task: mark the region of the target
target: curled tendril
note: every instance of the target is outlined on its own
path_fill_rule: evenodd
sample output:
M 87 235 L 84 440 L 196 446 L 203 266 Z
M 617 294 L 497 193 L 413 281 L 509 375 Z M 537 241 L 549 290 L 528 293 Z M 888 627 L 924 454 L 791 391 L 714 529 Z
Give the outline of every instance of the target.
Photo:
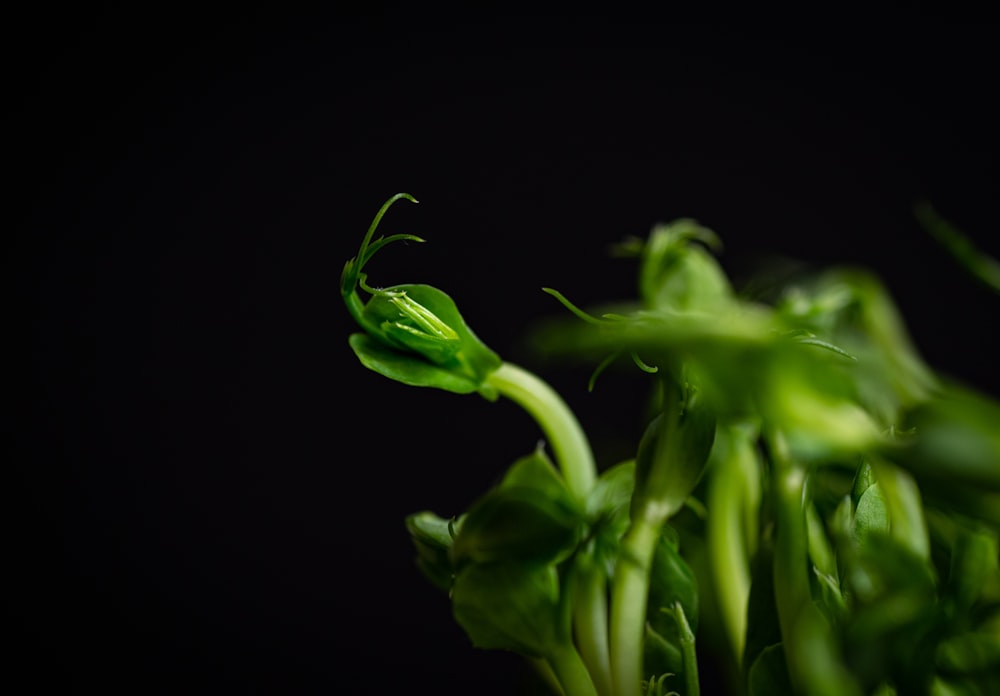
M 625 315 L 614 313 L 605 313 L 599 318 L 593 316 L 578 307 L 561 293 L 555 289 L 544 287 L 543 291 L 554 297 L 566 308 L 576 316 L 585 322 L 597 325 L 605 325 L 618 321 L 625 321 L 630 318 Z M 588 384 L 588 391 L 593 392 L 597 377 L 601 374 L 621 355 L 621 351 L 610 354 L 600 362 L 591 375 Z M 631 351 L 630 356 L 634 364 L 642 371 L 651 374 L 658 372 L 658 367 L 647 363 L 640 358 L 636 352 Z
M 380 208 L 369 227 L 365 236 L 362 241 L 358 254 L 346 263 L 343 271 L 341 284 L 342 294 L 346 297 L 353 293 L 356 287 L 360 287 L 371 294 L 376 294 L 376 290 L 367 285 L 367 275 L 362 272 L 365 265 L 380 249 L 392 242 L 403 240 L 421 242 L 426 241 L 416 235 L 408 234 L 398 234 L 387 237 L 380 237 L 372 241 L 373 236 L 382 218 L 390 207 L 398 200 L 403 199 L 418 203 L 417 199 L 407 193 L 398 193 L 388 199 Z

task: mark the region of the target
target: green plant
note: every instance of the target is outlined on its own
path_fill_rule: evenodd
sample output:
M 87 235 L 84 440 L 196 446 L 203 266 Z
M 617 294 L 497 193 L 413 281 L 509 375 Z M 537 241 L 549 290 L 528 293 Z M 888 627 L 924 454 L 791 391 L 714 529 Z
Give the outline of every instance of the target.
M 362 329 L 349 343 L 365 367 L 406 384 L 517 402 L 539 423 L 547 441 L 509 466 L 500 483 L 459 516 L 420 511 L 405 519 L 423 574 L 450 597 L 454 617 L 477 648 L 515 651 L 533 662 L 556 693 L 577 696 L 699 693 L 696 636 L 707 635 L 735 669 L 734 692 L 752 694 L 1000 694 L 1000 405 L 990 397 L 935 373 L 922 361 L 880 279 L 862 270 L 837 268 L 785 281 L 766 296 L 750 298 L 737 293 L 711 251 L 719 243 L 713 232 L 688 219 L 656 226 L 646 239 L 628 239 L 618 250 L 638 259 L 638 299 L 631 304 L 584 311 L 556 290 L 545 289 L 569 311 L 532 335 L 538 353 L 595 365 L 593 381 L 609 370 L 631 365 L 649 375 L 649 398 L 646 428 L 629 460 L 597 464 L 577 419 L 562 398 L 537 376 L 502 359 L 476 337 L 448 295 L 426 284 L 371 288 L 363 268 L 385 245 L 414 235 L 373 236 L 389 206 L 412 195 L 396 194 L 382 206 L 340 281 L 346 307 Z M 994 268 L 927 207 L 920 213 L 988 283 Z

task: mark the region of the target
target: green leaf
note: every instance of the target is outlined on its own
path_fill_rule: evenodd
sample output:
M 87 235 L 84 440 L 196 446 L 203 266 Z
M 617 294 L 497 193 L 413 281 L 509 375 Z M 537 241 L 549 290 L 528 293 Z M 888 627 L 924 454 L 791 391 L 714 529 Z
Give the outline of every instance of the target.
M 987 592 L 1000 590 L 1000 542 L 996 531 L 984 529 L 970 529 L 960 526 L 952 550 L 948 590 L 956 606 L 956 611 L 963 613 L 971 609 L 976 602 Z
M 680 552 L 678 545 L 670 538 L 674 536 L 669 530 L 659 538 L 650 571 L 650 585 L 647 608 L 648 621 L 663 635 L 676 635 L 676 621 L 671 617 L 664 614 L 663 610 L 671 611 L 676 603 L 680 603 L 692 631 L 697 631 L 699 613 L 697 581 L 692 570 Z
M 451 559 L 451 549 L 454 530 L 460 527 L 460 523 L 442 518 L 429 511 L 410 514 L 405 520 L 406 528 L 417 551 L 417 564 L 422 573 L 439 589 L 446 591 L 451 589 L 453 570 Z
M 565 558 L 575 549 L 582 536 L 583 528 L 582 515 L 566 499 L 552 498 L 548 491 L 522 486 L 503 486 L 495 489 L 476 502 L 466 513 L 462 527 L 453 544 L 453 561 L 459 568 L 466 562 L 484 563 L 506 561 L 534 564 L 556 562 Z
M 875 483 L 864 490 L 860 497 L 855 511 L 853 532 L 855 540 L 860 544 L 866 543 L 868 537 L 874 533 L 889 534 L 889 520 L 887 504 L 879 484 Z
M 782 645 L 778 643 L 768 646 L 760 651 L 753 663 L 748 670 L 747 691 L 748 696 L 774 696 L 780 694 L 790 694 L 794 692 L 788 676 L 788 670 Z
M 935 657 L 936 666 L 947 675 L 967 675 L 992 671 L 996 676 L 1000 674 L 1000 634 L 981 631 L 972 631 L 949 637 L 938 644 Z
M 621 546 L 621 540 L 630 523 L 629 508 L 634 486 L 635 460 L 629 460 L 611 467 L 601 473 L 586 501 L 586 514 L 590 527 L 590 548 L 594 560 L 602 569 L 607 578 L 611 577 Z
M 635 490 L 631 505 L 631 518 L 643 517 L 651 521 L 663 521 L 679 511 L 703 475 L 715 435 L 716 419 L 713 411 L 690 384 L 684 394 L 668 398 L 663 413 L 655 417 L 645 430 L 638 448 L 635 472 Z
M 674 534 L 668 533 L 660 536 L 650 569 L 650 580 L 647 604 L 647 621 L 648 633 L 655 635 L 654 646 L 658 646 L 647 654 L 644 673 L 655 673 L 670 672 L 676 674 L 684 674 L 681 643 L 683 636 L 674 614 L 675 605 L 680 604 L 692 632 L 697 630 L 698 610 L 697 579 L 671 538 Z
M 698 241 L 717 247 L 721 244 L 713 232 L 690 219 L 681 219 L 669 224 L 655 226 L 642 250 L 642 261 L 639 273 L 640 294 L 647 307 L 677 310 L 710 310 L 730 298 L 732 291 L 727 277 L 715 259 L 701 246 L 691 242 Z
M 478 392 L 490 400 L 497 399 L 496 389 L 486 384 L 486 378 L 501 367 L 502 361 L 468 327 L 453 301 L 446 293 L 429 285 L 407 284 L 378 289 L 370 287 L 362 270 L 375 253 L 391 242 L 402 240 L 422 240 L 412 235 L 397 235 L 372 241 L 372 236 L 383 215 L 393 202 L 402 198 L 415 200 L 407 194 L 397 194 L 384 204 L 367 232 L 357 256 L 346 263 L 342 276 L 341 289 L 347 309 L 366 334 L 353 334 L 349 342 L 364 366 L 390 378 L 414 386 L 434 387 L 457 393 Z M 370 301 L 363 303 L 358 293 L 358 287 L 371 294 Z
M 565 630 L 561 624 L 559 578 L 554 566 L 529 566 L 519 562 L 503 562 L 484 564 L 475 563 L 466 565 L 456 576 L 452 593 L 453 616 L 477 648 L 507 650 L 529 657 L 546 657 L 554 648 L 566 642 Z
M 1000 403 L 985 395 L 957 384 L 948 384 L 934 397 L 911 411 L 905 425 L 915 433 L 908 438 L 896 440 L 891 448 L 887 448 L 887 456 L 910 470 L 919 481 L 925 484 L 928 492 L 932 494 L 939 483 L 962 486 L 994 493 L 1000 491 Z
M 529 488 L 544 494 L 569 509 L 574 508 L 574 500 L 561 476 L 541 445 L 534 452 L 519 459 L 510 467 L 499 484 L 499 488 Z
M 934 646 L 944 626 L 944 610 L 938 599 L 936 574 L 929 562 L 889 535 L 872 532 L 854 549 L 843 547 L 843 589 L 851 610 L 844 623 L 843 640 L 846 661 L 851 671 L 867 689 L 883 682 L 893 683 L 901 693 L 920 693 L 926 690 L 932 675 Z
M 350 336 L 349 343 L 362 364 L 369 369 L 391 379 L 411 386 L 432 387 L 460 394 L 478 392 L 492 401 L 499 397 L 496 391 L 462 374 L 416 359 L 410 354 L 389 347 L 367 334 L 355 333 Z

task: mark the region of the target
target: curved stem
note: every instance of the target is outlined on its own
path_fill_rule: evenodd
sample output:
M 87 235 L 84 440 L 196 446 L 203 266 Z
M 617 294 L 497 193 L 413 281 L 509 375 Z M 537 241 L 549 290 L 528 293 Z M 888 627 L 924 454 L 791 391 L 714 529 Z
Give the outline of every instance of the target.
M 539 425 L 552 448 L 555 460 L 571 493 L 583 509 L 587 497 L 596 482 L 597 474 L 596 465 L 590 445 L 578 420 L 563 399 L 545 382 L 533 374 L 511 363 L 505 362 L 486 378 L 486 383 L 527 411 Z M 574 590 L 577 595 L 573 602 L 573 618 L 576 640 L 601 696 L 609 693 L 610 672 L 608 652 L 607 599 L 603 578 L 598 569 L 587 567 L 582 569 Z
M 577 419 L 563 399 L 546 383 L 533 374 L 511 363 L 505 362 L 486 378 L 486 382 L 501 394 L 517 403 L 529 413 L 541 427 L 552 448 L 555 458 L 570 491 L 579 502 L 583 503 L 596 481 L 596 467 L 590 445 Z

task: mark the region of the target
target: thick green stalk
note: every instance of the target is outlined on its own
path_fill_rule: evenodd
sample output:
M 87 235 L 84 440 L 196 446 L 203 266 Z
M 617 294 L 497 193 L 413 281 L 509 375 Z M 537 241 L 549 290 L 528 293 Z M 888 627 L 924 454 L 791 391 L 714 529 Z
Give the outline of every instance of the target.
M 563 399 L 546 383 L 533 374 L 513 364 L 505 362 L 487 377 L 486 382 L 501 394 L 517 403 L 529 413 L 541 427 L 552 448 L 555 459 L 571 492 L 582 505 L 596 481 L 596 466 L 590 445 L 577 419 Z
M 709 514 L 706 522 L 707 544 L 713 583 L 718 601 L 722 620 L 737 665 L 742 665 L 747 626 L 747 610 L 750 592 L 750 554 L 746 543 L 747 509 L 755 510 L 760 498 L 757 470 L 753 446 L 741 433 L 733 429 L 724 448 L 718 438 L 709 480 L 707 499 Z
M 781 433 L 771 433 L 769 441 L 772 458 L 772 490 L 774 498 L 776 530 L 773 574 L 776 605 L 789 677 L 795 693 L 819 696 L 861 696 L 860 688 L 837 654 L 837 648 L 828 624 L 812 601 L 805 498 L 806 470 L 802 464 L 791 460 L 786 443 Z
M 600 696 L 612 696 L 610 656 L 608 641 L 609 632 L 607 600 L 607 584 L 602 569 L 597 567 L 589 558 L 578 563 L 575 589 L 574 618 L 575 637 L 582 655 L 590 670 Z
M 662 519 L 653 520 L 637 517 L 622 541 L 622 548 L 614 575 L 611 600 L 611 657 L 613 688 L 614 696 L 639 696 L 641 692 L 643 645 L 645 629 L 651 565 L 662 526 Z
M 565 696 L 599 696 L 588 670 L 579 653 L 571 643 L 549 655 L 547 660 Z
M 545 382 L 531 373 L 511 363 L 505 362 L 489 376 L 486 381 L 501 394 L 524 408 L 540 426 L 549 443 L 567 486 L 582 508 L 597 479 L 596 465 L 590 445 L 579 422 L 563 399 Z M 601 696 L 609 696 L 610 675 L 607 621 L 607 599 L 604 582 L 599 569 L 583 565 L 573 591 L 578 594 L 573 600 L 573 616 L 576 640 Z

